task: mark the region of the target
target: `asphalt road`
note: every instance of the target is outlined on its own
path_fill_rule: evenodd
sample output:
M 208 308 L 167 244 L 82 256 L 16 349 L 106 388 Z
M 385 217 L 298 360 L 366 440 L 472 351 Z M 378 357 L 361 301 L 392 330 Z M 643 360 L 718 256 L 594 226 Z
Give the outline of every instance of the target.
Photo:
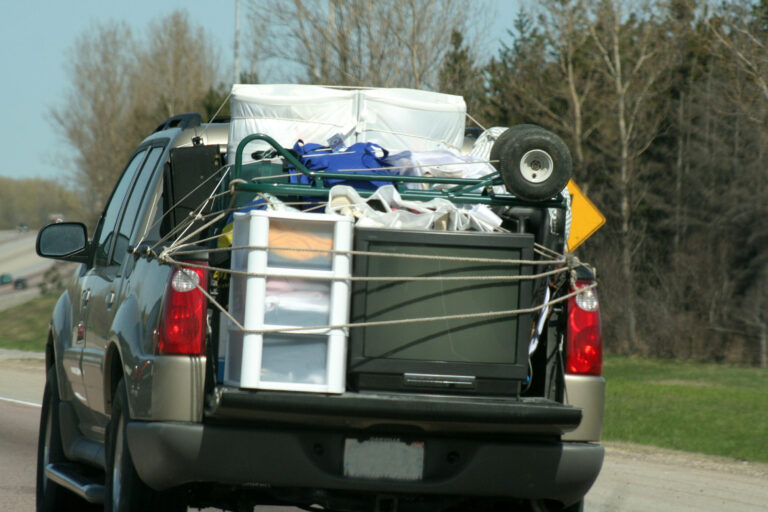
M 0 285 L 0 310 L 28 301 L 39 295 L 38 283 L 42 281 L 42 277 L 46 270 L 52 266 L 55 262 L 37 256 L 35 252 L 36 230 L 23 233 L 7 230 L 0 230 L 0 274 L 10 274 L 14 280 L 21 277 L 26 278 L 28 288 L 23 290 L 14 289 L 12 284 Z
M 647 447 L 608 444 L 605 464 L 597 482 L 587 497 L 586 510 L 590 512 L 694 512 L 765 512 L 768 508 L 768 465 L 749 464 L 728 459 L 708 457 Z M 44 380 L 42 359 L 29 360 L 26 354 L 0 350 L 0 512 L 9 511 L 20 512 L 33 510 L 37 435 L 40 410 L 39 406 Z M 280 507 L 258 507 L 257 512 L 299 512 L 299 509 Z

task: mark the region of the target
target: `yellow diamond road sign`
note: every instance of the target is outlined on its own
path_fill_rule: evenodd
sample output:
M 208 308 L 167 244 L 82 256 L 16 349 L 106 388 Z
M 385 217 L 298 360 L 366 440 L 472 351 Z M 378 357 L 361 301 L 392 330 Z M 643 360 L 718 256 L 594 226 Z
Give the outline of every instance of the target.
M 571 200 L 571 214 L 572 216 L 568 241 L 568 251 L 573 251 L 600 228 L 605 223 L 606 219 L 592 202 L 587 197 L 575 183 L 572 179 L 567 185 Z

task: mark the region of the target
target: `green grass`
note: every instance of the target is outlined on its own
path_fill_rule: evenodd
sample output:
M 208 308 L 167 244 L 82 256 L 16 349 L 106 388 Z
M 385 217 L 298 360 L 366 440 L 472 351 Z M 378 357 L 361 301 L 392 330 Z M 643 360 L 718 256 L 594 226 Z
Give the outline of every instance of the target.
M 58 294 L 40 297 L 28 302 L 0 312 L 0 348 L 24 350 L 29 351 L 44 351 L 48 327 L 52 312 L 58 298 Z
M 768 370 L 686 362 L 658 361 L 619 357 L 606 357 L 604 375 L 607 381 L 606 411 L 603 438 L 609 441 L 624 441 L 673 449 L 723 456 L 752 461 L 768 462 Z

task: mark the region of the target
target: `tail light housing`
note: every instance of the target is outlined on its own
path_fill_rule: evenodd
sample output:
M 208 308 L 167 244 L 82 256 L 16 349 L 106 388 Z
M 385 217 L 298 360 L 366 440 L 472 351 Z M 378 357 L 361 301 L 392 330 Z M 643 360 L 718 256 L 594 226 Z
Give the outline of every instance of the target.
M 602 356 L 603 352 L 598 299 L 595 287 L 568 299 L 566 373 L 571 374 L 600 376 L 602 371 Z M 581 289 L 593 284 L 593 280 L 576 280 L 576 288 Z
M 166 294 L 164 307 L 160 321 L 157 348 L 157 353 L 165 355 L 203 355 L 205 347 L 207 300 L 201 289 L 207 289 L 208 270 L 204 268 L 181 267 L 174 270 Z M 189 262 L 204 266 L 205 262 Z

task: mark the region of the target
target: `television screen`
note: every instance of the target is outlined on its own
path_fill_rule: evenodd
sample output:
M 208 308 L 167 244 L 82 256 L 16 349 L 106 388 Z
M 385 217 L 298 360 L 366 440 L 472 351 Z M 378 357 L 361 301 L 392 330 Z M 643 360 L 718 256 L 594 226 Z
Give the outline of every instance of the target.
M 476 378 L 523 379 L 527 371 L 527 345 L 530 338 L 531 315 L 508 315 L 496 317 L 454 318 L 450 319 L 441 317 L 479 314 L 530 307 L 531 281 L 487 279 L 494 276 L 512 276 L 531 273 L 531 266 L 476 260 L 481 259 L 505 260 L 532 260 L 533 236 L 524 234 L 457 233 L 369 229 L 356 229 L 355 248 L 360 251 L 390 255 L 355 255 L 353 272 L 354 276 L 384 279 L 353 282 L 352 322 L 372 322 L 424 318 L 434 320 L 392 325 L 374 325 L 352 329 L 350 333 L 350 374 L 402 374 L 406 373 L 466 376 Z M 385 279 L 392 277 L 431 278 L 407 281 Z M 428 258 L 403 258 L 396 255 L 420 255 Z M 470 280 L 449 280 L 453 277 L 478 277 Z

